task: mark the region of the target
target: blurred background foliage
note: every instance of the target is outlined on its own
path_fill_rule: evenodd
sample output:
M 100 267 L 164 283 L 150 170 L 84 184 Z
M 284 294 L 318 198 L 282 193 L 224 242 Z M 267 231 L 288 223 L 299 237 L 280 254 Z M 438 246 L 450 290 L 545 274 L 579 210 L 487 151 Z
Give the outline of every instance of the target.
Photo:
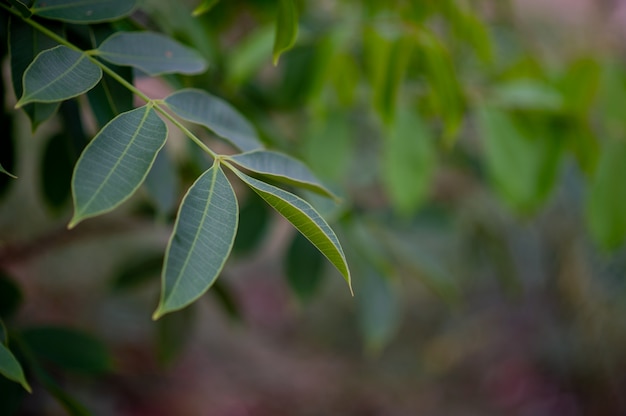
M 116 23 L 117 27 L 159 30 L 199 50 L 212 65 L 207 73 L 195 77 L 167 76 L 161 83 L 135 75 L 135 84 L 153 97 L 164 96 L 174 87 L 198 87 L 225 98 L 253 121 L 269 147 L 301 157 L 343 199 L 337 204 L 304 194 L 334 224 L 354 274 L 354 300 L 320 254 L 267 209 L 259 198 L 240 189 L 242 216 L 234 256 L 204 302 L 152 324 L 149 318 L 157 299 L 162 255 L 181 194 L 210 163 L 196 148 L 182 140 L 169 140 L 141 193 L 119 210 L 69 232 L 63 228 L 70 216 L 69 183 L 76 156 L 68 143 L 84 143 L 98 125 L 81 101 L 64 102 L 58 114 L 32 132 L 24 115 L 12 110 L 14 99 L 5 62 L 0 163 L 19 180 L 0 175 L 0 317 L 16 336 L 37 380 L 30 396 L 17 385 L 0 378 L 0 409 L 8 414 L 71 414 L 230 415 L 483 415 L 614 415 L 626 413 L 626 279 L 626 187 L 626 127 L 625 2 L 580 0 L 522 1 L 471 0 L 297 1 L 299 29 L 296 45 L 272 65 L 277 0 L 204 1 L 204 14 L 192 16 L 197 1 L 144 0 L 132 18 Z

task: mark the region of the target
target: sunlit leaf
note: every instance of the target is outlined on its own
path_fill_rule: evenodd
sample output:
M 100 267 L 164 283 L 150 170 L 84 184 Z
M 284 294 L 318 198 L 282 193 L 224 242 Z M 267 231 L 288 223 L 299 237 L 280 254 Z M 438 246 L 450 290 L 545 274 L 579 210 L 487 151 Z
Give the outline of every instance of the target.
M 31 102 L 53 102 L 65 100 L 83 94 L 95 86 L 102 77 L 102 70 L 89 59 L 88 55 L 61 45 L 40 53 L 25 71 L 23 78 L 23 94 L 16 105 L 17 108 Z
M 121 114 L 105 126 L 85 149 L 75 167 L 72 183 L 72 189 L 75 211 L 69 227 L 73 227 L 83 220 L 112 210 L 131 196 L 144 180 L 156 157 L 157 153 L 164 144 L 167 136 L 167 129 L 165 124 L 157 115 L 154 109 L 149 105 Z
M 248 176 L 234 168 L 234 173 L 248 185 L 271 206 L 296 227 L 337 269 L 341 273 L 351 289 L 351 282 L 350 273 L 343 250 L 334 232 L 326 222 L 308 202 L 286 191 Z
M 293 0 L 279 0 L 278 5 L 275 37 L 273 51 L 273 59 L 274 65 L 277 65 L 281 54 L 290 49 L 295 43 L 297 37 L 298 27 L 298 16 L 296 7 Z
M 164 100 L 167 105 L 176 115 L 186 120 L 205 126 L 219 136 L 227 140 L 242 151 L 249 151 L 258 149 L 263 147 L 253 127 L 241 114 L 225 101 L 202 90 L 196 89 L 183 89 L 171 95 Z
M 11 72 L 11 78 L 16 97 L 20 97 L 23 92 L 23 74 L 26 69 L 40 52 L 58 45 L 58 43 L 35 29 L 19 18 L 11 17 L 9 23 L 9 41 Z M 31 121 L 33 130 L 53 115 L 58 109 L 58 103 L 33 103 L 23 106 L 23 109 L 29 117 Z M 48 29 L 57 34 L 62 30 L 55 26 L 50 26 Z
M 238 204 L 232 187 L 218 163 L 217 163 L 196 180 L 183 199 L 168 246 L 163 270 L 161 300 L 152 318 L 157 319 L 165 314 L 185 307 L 204 294 L 219 275 L 232 249 L 238 223 Z
M 0 343 L 0 374 L 11 380 L 20 384 L 29 392 L 31 392 L 31 388 L 26 379 L 20 364 L 8 348 L 2 343 Z
M 219 1 L 220 0 L 202 0 L 202 2 L 193 10 L 192 15 L 195 16 L 199 16 L 211 10 Z
M 315 176 L 305 164 L 287 155 L 273 151 L 258 150 L 253 152 L 243 153 L 229 157 L 233 162 L 246 169 L 280 182 L 296 186 L 333 198 L 334 196 Z
M 86 333 L 65 327 L 39 327 L 25 330 L 21 335 L 22 340 L 28 345 L 29 351 L 37 357 L 42 363 L 51 363 L 65 370 L 79 373 L 96 375 L 105 373 L 111 370 L 113 365 L 113 360 L 106 346 L 98 339 Z
M 73 23 L 94 23 L 113 20 L 129 15 L 134 9 L 136 5 L 136 0 L 36 0 L 31 10 L 33 14 L 50 19 Z
M 587 201 L 587 221 L 591 234 L 600 245 L 606 249 L 614 249 L 621 245 L 626 239 L 626 192 L 623 186 L 622 178 L 626 177 L 626 144 L 621 140 L 614 140 L 607 143 L 602 150 L 595 175 L 591 181 L 590 191 Z
M 406 215 L 415 211 L 427 196 L 431 179 L 436 163 L 433 137 L 421 120 L 419 114 L 404 110 L 399 113 L 388 138 L 384 144 L 383 166 L 382 177 L 385 184 L 385 189 L 394 205 L 399 212 Z
M 206 70 L 207 64 L 199 53 L 162 34 L 150 32 L 118 32 L 105 40 L 97 49 L 97 55 L 103 59 L 114 64 L 124 66 L 131 66 L 140 70 L 151 76 L 169 73 L 196 74 Z

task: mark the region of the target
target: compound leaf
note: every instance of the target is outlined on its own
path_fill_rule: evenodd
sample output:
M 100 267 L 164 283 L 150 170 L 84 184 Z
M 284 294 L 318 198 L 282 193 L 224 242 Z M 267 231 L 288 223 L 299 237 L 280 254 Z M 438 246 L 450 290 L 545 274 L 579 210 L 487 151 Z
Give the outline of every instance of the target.
M 90 61 L 89 57 L 84 53 L 76 51 L 65 46 L 60 45 L 40 53 L 25 71 L 23 78 L 23 94 L 16 105 L 17 108 L 31 102 L 53 102 L 62 101 L 82 94 L 88 91 L 98 83 L 102 76 L 102 71 L 97 65 Z
M 0 373 L 7 378 L 21 384 L 28 392 L 32 392 L 30 386 L 26 380 L 21 366 L 15 357 L 7 347 L 2 343 L 0 343 Z
M 334 196 L 315 176 L 305 164 L 287 155 L 272 151 L 260 150 L 250 152 L 236 155 L 229 157 L 233 162 L 246 169 L 270 178 L 277 181 L 307 189 L 322 195 L 333 198 Z
M 241 114 L 225 101 L 202 90 L 196 89 L 183 89 L 171 95 L 164 100 L 167 106 L 178 116 L 188 121 L 205 126 L 219 136 L 227 140 L 242 151 L 249 151 L 259 149 L 263 147 L 253 127 Z
M 167 248 L 162 277 L 161 300 L 152 318 L 157 319 L 167 313 L 181 309 L 200 297 L 213 284 L 220 273 L 231 251 L 238 224 L 238 203 L 232 187 L 218 163 L 216 163 L 198 178 L 188 191 L 184 198 L 176 220 L 175 226 Z
M 150 32 L 118 32 L 106 39 L 97 50 L 98 56 L 107 61 L 117 65 L 134 67 L 152 76 L 169 73 L 195 74 L 205 71 L 207 64 L 199 53 L 162 34 Z
M 72 190 L 75 212 L 69 225 L 70 229 L 84 219 L 110 211 L 130 197 L 145 179 L 159 151 L 165 143 L 167 135 L 167 127 L 151 106 L 147 105 L 119 115 L 105 126 L 84 150 L 76 165 L 72 181 Z
M 274 186 L 255 179 L 233 168 L 234 173 L 249 186 L 271 206 L 296 227 L 337 269 L 341 273 L 351 289 L 351 278 L 344 252 L 335 234 L 328 224 L 310 204 L 297 196 Z
M 114 20 L 128 15 L 133 11 L 136 6 L 136 0 L 36 0 L 31 10 L 33 14 L 50 19 L 73 23 L 94 23 Z

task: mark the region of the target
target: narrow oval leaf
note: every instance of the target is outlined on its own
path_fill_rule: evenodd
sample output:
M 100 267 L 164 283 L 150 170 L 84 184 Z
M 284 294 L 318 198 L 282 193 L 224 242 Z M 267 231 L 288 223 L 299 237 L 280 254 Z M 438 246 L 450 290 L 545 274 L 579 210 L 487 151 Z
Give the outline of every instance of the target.
M 162 34 L 147 32 L 118 32 L 105 40 L 98 48 L 98 56 L 116 65 L 131 66 L 140 70 L 151 76 L 169 73 L 196 74 L 206 70 L 207 64 L 199 53 Z
M 259 149 L 263 147 L 252 125 L 235 109 L 225 101 L 202 90 L 196 89 L 183 89 L 171 95 L 164 100 L 167 106 L 178 116 L 186 120 L 206 127 L 219 136 L 225 139 L 242 151 L 250 151 Z
M 65 46 L 60 45 L 40 53 L 26 70 L 23 76 L 23 94 L 16 105 L 16 109 L 30 102 L 53 102 L 62 101 L 82 94 L 88 91 L 98 83 L 102 76 L 102 70 L 90 60 L 86 54 L 76 51 Z
M 167 250 L 163 270 L 161 299 L 152 319 L 157 319 L 169 312 L 181 309 L 202 296 L 215 281 L 224 266 L 232 248 L 238 224 L 238 204 L 232 187 L 218 163 L 216 163 L 198 178 L 188 191 L 183 200 Z
M 29 392 L 31 392 L 31 388 L 25 378 L 22 368 L 20 364 L 15 357 L 7 347 L 2 343 L 0 343 L 0 373 L 7 378 L 16 382 L 20 384 Z
M 281 54 L 291 48 L 296 41 L 298 29 L 298 19 L 296 7 L 293 0 L 280 0 L 278 4 L 277 18 L 273 54 L 273 61 L 274 65 L 277 65 Z
M 84 150 L 76 165 L 72 181 L 72 191 L 74 202 L 75 212 L 68 228 L 73 227 L 83 220 L 112 210 L 130 197 L 145 179 L 159 151 L 165 143 L 167 135 L 167 127 L 151 106 L 147 105 L 119 115 L 105 126 Z
M 114 20 L 128 15 L 133 11 L 136 6 L 136 0 L 36 0 L 31 10 L 36 15 L 51 19 L 74 23 L 94 23 Z
M 297 228 L 337 269 L 343 276 L 352 291 L 350 273 L 343 250 L 335 234 L 328 224 L 310 204 L 297 196 L 274 186 L 255 179 L 235 169 L 231 170 L 248 185 L 270 205 Z
M 272 151 L 260 150 L 236 155 L 227 158 L 246 169 L 278 181 L 306 189 L 331 198 L 336 198 L 315 176 L 305 164 L 291 157 L 284 154 Z

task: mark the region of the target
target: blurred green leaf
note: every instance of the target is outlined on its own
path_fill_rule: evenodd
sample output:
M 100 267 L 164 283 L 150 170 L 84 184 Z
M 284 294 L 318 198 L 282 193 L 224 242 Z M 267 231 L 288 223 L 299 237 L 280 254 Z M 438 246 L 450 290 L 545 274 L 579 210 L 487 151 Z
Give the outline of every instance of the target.
M 41 177 L 43 194 L 45 202 L 53 208 L 57 209 L 63 206 L 71 194 L 71 183 L 74 161 L 71 157 L 68 147 L 68 139 L 64 131 L 53 136 L 46 144 L 43 155 L 43 160 L 41 164 Z
M 80 95 L 94 87 L 102 77 L 102 71 L 97 65 L 90 61 L 87 55 L 61 45 L 40 53 L 26 70 L 23 76 L 23 94 L 15 106 L 20 107 L 31 102 L 53 102 L 65 100 Z
M 331 198 L 335 197 L 315 176 L 305 164 L 287 155 L 273 151 L 261 150 L 258 150 L 228 157 L 229 160 L 246 169 L 276 181 L 306 189 Z
M 131 66 L 140 70 L 151 76 L 170 73 L 195 74 L 203 72 L 207 69 L 207 64 L 202 56 L 194 50 L 162 34 L 150 32 L 117 32 L 105 40 L 97 49 L 97 56 L 111 63 L 122 66 Z
M 0 318 L 8 318 L 16 312 L 23 300 L 23 295 L 18 285 L 13 280 L 0 271 Z
M 595 174 L 591 180 L 589 194 L 587 201 L 587 222 L 592 236 L 604 249 L 614 249 L 623 244 L 626 238 L 626 191 L 623 187 L 622 178 L 626 177 L 626 143 L 622 140 L 614 140 L 606 143 L 602 149 Z
M 226 57 L 226 75 L 227 83 L 231 85 L 237 86 L 245 82 L 256 73 L 262 65 L 268 62 L 272 49 L 274 36 L 274 32 L 271 26 L 264 26 L 254 31 L 238 44 L 237 48 L 230 51 Z
M 164 145 L 167 134 L 167 127 L 151 106 L 148 105 L 119 115 L 102 129 L 85 149 L 76 165 L 72 182 L 72 191 L 74 200 L 75 212 L 69 225 L 70 229 L 83 220 L 112 210 L 130 197 L 143 182 L 155 159 L 158 152 Z
M 86 94 L 97 122 L 100 127 L 104 126 L 117 115 L 123 112 L 130 111 L 133 107 L 133 100 L 132 92 L 125 88 L 108 74 L 104 74 L 100 82 Z M 128 82 L 132 84 L 132 72 L 131 68 L 117 67 L 114 69 L 116 73 Z
M 231 170 L 258 194 L 271 206 L 290 222 L 332 263 L 343 276 L 352 291 L 350 273 L 343 250 L 334 232 L 325 221 L 310 204 L 295 195 L 276 187 L 260 181 L 246 175 L 236 169 Z
M 295 43 L 298 31 L 298 15 L 296 7 L 293 0 L 279 0 L 277 7 L 277 16 L 276 27 L 273 50 L 273 61 L 274 65 L 277 65 L 281 54 L 290 49 Z
M 202 0 L 202 2 L 193 10 L 192 15 L 195 16 L 199 16 L 210 11 L 219 1 L 220 0 Z
M 239 225 L 233 248 L 233 252 L 244 254 L 249 252 L 255 248 L 262 240 L 266 232 L 269 221 L 270 213 L 266 203 L 254 192 L 250 192 L 240 210 Z
M 50 19 L 73 23 L 94 23 L 118 19 L 130 14 L 136 6 L 136 0 L 36 0 L 31 10 L 33 14 Z
M 353 127 L 350 122 L 348 114 L 332 110 L 328 116 L 312 120 L 308 130 L 304 135 L 304 141 L 302 148 L 304 158 L 315 173 L 327 181 L 338 182 L 342 180 L 348 170 L 354 154 Z
M 9 379 L 22 385 L 25 390 L 31 393 L 31 388 L 26 379 L 20 364 L 8 348 L 2 343 L 0 343 L 0 374 Z
M 36 327 L 22 331 L 21 338 L 31 352 L 42 362 L 52 364 L 64 370 L 89 375 L 99 375 L 111 371 L 113 364 L 113 360 L 106 346 L 98 339 L 84 332 L 64 327 Z
M 211 288 L 210 294 L 212 294 L 214 298 L 228 315 L 232 319 L 237 320 L 241 320 L 241 312 L 231 291 L 222 281 L 218 280 L 213 285 Z
M 497 85 L 493 92 L 491 99 L 493 104 L 503 108 L 528 110 L 549 111 L 559 111 L 564 108 L 565 102 L 559 91 L 551 86 L 537 80 L 527 79 L 516 79 L 503 84 Z
M 287 280 L 292 290 L 299 299 L 304 302 L 309 301 L 313 296 L 319 287 L 323 277 L 324 256 L 320 252 L 308 239 L 298 232 L 294 237 L 288 249 L 285 259 L 285 267 Z
M 202 90 L 196 89 L 182 89 L 166 98 L 165 103 L 176 115 L 188 121 L 205 126 L 219 136 L 225 139 L 242 151 L 249 151 L 258 149 L 263 147 L 252 125 L 235 109 L 225 101 Z
M 158 154 L 145 180 L 144 184 L 149 196 L 155 204 L 158 213 L 165 218 L 176 208 L 178 202 L 179 186 L 178 173 L 170 156 L 166 149 L 162 149 Z
M 153 318 L 157 319 L 170 312 L 182 309 L 204 294 L 218 277 L 231 251 L 238 224 L 238 205 L 233 189 L 217 161 L 212 167 L 196 180 L 183 199 L 167 250 L 163 269 L 161 297 Z
M 436 157 L 432 135 L 417 113 L 406 110 L 401 110 L 384 145 L 382 178 L 385 184 L 385 189 L 398 212 L 405 215 L 413 213 L 426 198 L 428 193 L 436 162 Z

